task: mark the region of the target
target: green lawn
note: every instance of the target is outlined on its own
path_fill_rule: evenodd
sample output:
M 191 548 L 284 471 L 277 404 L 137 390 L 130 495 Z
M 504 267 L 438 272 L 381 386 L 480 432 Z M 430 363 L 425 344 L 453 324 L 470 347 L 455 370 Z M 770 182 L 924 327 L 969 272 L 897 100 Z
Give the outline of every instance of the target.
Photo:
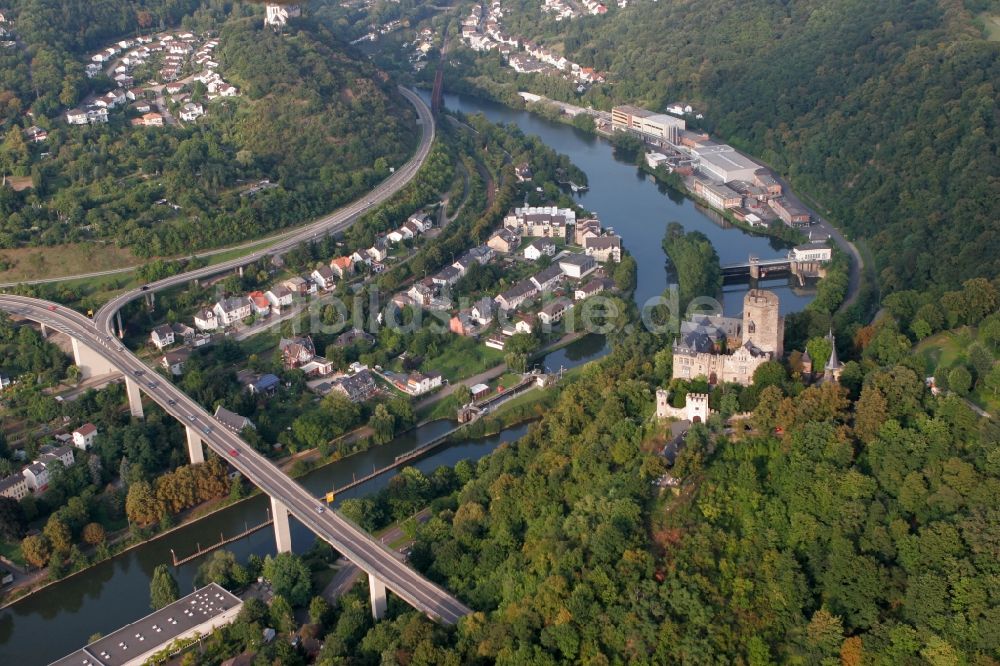
M 963 327 L 949 331 L 944 331 L 929 337 L 918 343 L 914 348 L 915 354 L 924 361 L 925 372 L 928 376 L 937 374 L 941 371 L 949 370 L 959 363 L 969 364 L 967 349 L 977 338 L 977 329 L 970 327 Z M 1000 397 L 979 386 L 973 390 L 967 398 L 991 414 L 1000 414 Z
M 20 542 L 14 542 L 0 541 L 0 555 L 12 561 L 21 566 L 25 566 L 25 562 L 21 550 Z
M 457 381 L 484 371 L 503 362 L 504 352 L 487 347 L 470 338 L 457 337 L 443 349 L 443 353 L 425 362 L 425 369 L 438 371 L 450 381 Z

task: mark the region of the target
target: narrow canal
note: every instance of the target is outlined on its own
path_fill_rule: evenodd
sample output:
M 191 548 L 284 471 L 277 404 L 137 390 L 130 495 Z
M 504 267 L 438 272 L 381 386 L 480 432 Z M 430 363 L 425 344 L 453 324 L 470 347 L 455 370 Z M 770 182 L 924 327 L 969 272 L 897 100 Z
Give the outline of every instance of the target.
M 668 222 L 677 221 L 689 230 L 700 230 L 713 242 L 723 263 L 745 261 L 750 253 L 765 258 L 782 256 L 788 248 L 779 242 L 718 223 L 688 200 L 658 184 L 633 166 L 614 159 L 610 143 L 568 126 L 483 100 L 445 95 L 446 107 L 471 114 L 481 112 L 493 122 L 514 123 L 526 133 L 537 135 L 587 173 L 590 189 L 578 196 L 581 205 L 599 215 L 604 226 L 615 228 L 638 263 L 636 300 L 639 305 L 660 294 L 671 279 L 660 244 Z M 43 590 L 0 612 L 0 664 L 45 664 L 83 645 L 94 632 L 109 632 L 148 613 L 148 584 L 155 565 L 171 562 L 171 548 L 181 557 L 195 550 L 195 544 L 217 543 L 221 534 L 231 535 L 266 519 L 266 497 L 258 497 L 226 509 Z M 385 445 L 314 471 L 302 479 L 305 486 L 318 495 L 393 461 L 395 457 L 428 442 L 452 426 L 441 421 L 428 424 Z M 425 472 L 466 459 L 475 461 L 527 433 L 527 424 L 505 430 L 493 437 L 449 444 L 412 464 Z M 538 360 L 539 365 L 551 371 L 569 369 L 605 355 L 609 350 L 605 336 L 589 335 Z M 814 294 L 781 280 L 762 283 L 780 295 L 783 313 L 801 310 Z M 275 552 L 272 531 L 263 530 L 228 546 L 242 561 L 252 553 L 263 555 Z M 365 495 L 385 487 L 395 471 L 339 495 L 338 500 Z M 724 290 L 724 308 L 729 315 L 739 313 L 746 286 L 733 285 Z M 179 568 L 176 573 L 182 592 L 191 589 L 200 559 Z M 312 534 L 293 521 L 293 544 L 296 551 L 304 550 L 312 541 Z

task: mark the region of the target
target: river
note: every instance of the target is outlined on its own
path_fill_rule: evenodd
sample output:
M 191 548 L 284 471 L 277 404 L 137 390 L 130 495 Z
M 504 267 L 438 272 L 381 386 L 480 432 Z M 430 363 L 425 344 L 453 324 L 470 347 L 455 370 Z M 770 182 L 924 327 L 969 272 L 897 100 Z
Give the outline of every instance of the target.
M 0 664 L 45 664 L 83 646 L 94 632 L 109 632 L 149 613 L 148 583 L 155 565 L 171 562 L 171 548 L 181 557 L 195 550 L 195 544 L 217 543 L 221 534 L 231 535 L 266 519 L 267 498 L 260 496 L 230 507 L 29 596 L 0 613 Z M 578 195 L 580 204 L 598 214 L 604 226 L 615 228 L 638 263 L 636 301 L 640 304 L 662 292 L 671 278 L 660 245 L 667 223 L 677 220 L 688 230 L 701 230 L 713 242 L 723 263 L 743 261 L 752 253 L 763 258 L 782 256 L 786 248 L 781 242 L 718 224 L 689 201 L 645 176 L 634 166 L 615 160 L 609 143 L 570 126 L 478 99 L 445 95 L 445 106 L 467 113 L 483 112 L 492 122 L 515 123 L 526 133 L 538 135 L 552 148 L 566 155 L 588 175 L 590 190 Z M 441 420 L 426 425 L 387 444 L 316 470 L 302 479 L 304 485 L 318 495 L 393 461 L 395 457 L 431 440 L 452 426 Z M 527 424 L 507 429 L 493 437 L 448 444 L 412 464 L 426 473 L 441 465 L 453 465 L 463 459 L 478 460 L 503 443 L 516 440 L 527 431 Z M 606 337 L 591 334 L 536 361 L 551 372 L 575 367 L 609 353 Z M 242 561 L 252 553 L 263 555 L 276 551 L 272 532 L 267 528 L 228 546 Z M 762 284 L 780 294 L 783 313 L 801 310 L 813 295 L 782 280 Z M 385 487 L 395 471 L 338 495 L 338 500 L 365 495 Z M 733 285 L 724 290 L 724 308 L 729 315 L 739 313 L 746 286 Z M 199 559 L 174 571 L 183 593 L 191 588 Z M 313 535 L 293 520 L 293 547 L 298 552 L 310 547 Z
M 536 135 L 555 151 L 565 155 L 588 176 L 589 190 L 575 195 L 581 206 L 597 214 L 603 226 L 612 228 L 622 237 L 624 245 L 635 258 L 638 265 L 636 301 L 641 307 L 649 298 L 660 296 L 671 279 L 661 244 L 668 222 L 679 222 L 688 231 L 700 231 L 708 237 L 718 253 L 722 264 L 746 261 L 751 254 L 763 259 L 783 257 L 790 246 L 779 239 L 751 234 L 726 222 L 715 213 L 700 210 L 692 201 L 662 185 L 633 165 L 615 159 L 611 145 L 607 140 L 589 134 L 569 125 L 552 121 L 537 115 L 478 98 L 445 94 L 444 103 L 447 108 L 468 114 L 483 113 L 491 122 L 516 124 L 525 134 Z M 786 279 L 762 281 L 759 285 L 779 294 L 782 313 L 800 311 L 814 297 L 814 290 L 795 287 Z M 723 294 L 723 303 L 726 315 L 738 315 L 742 310 L 742 301 L 747 285 L 726 285 Z
M 261 495 L 237 504 L 97 565 L 57 584 L 48 587 L 18 602 L 0 613 L 0 664 L 46 664 L 84 645 L 94 632 L 108 633 L 149 613 L 149 580 L 156 565 L 171 562 L 171 548 L 181 557 L 195 550 L 196 543 L 207 544 L 218 542 L 220 533 L 231 535 L 266 519 L 267 498 Z M 402 436 L 390 443 L 315 470 L 301 479 L 302 484 L 317 495 L 349 482 L 355 472 L 360 475 L 391 463 L 395 457 L 431 440 L 453 426 L 449 421 L 437 421 Z M 410 465 L 428 473 L 442 465 L 452 466 L 462 459 L 475 461 L 490 453 L 500 444 L 516 440 L 527 432 L 528 424 L 507 429 L 492 437 L 461 441 L 443 446 Z M 274 533 L 268 528 L 226 546 L 243 561 L 252 553 L 263 555 L 275 553 Z M 385 487 L 397 472 L 393 471 L 338 495 L 337 501 L 369 494 Z M 174 573 L 183 594 L 190 589 L 201 558 L 177 568 Z M 313 543 L 313 534 L 292 519 L 293 550 L 301 553 Z

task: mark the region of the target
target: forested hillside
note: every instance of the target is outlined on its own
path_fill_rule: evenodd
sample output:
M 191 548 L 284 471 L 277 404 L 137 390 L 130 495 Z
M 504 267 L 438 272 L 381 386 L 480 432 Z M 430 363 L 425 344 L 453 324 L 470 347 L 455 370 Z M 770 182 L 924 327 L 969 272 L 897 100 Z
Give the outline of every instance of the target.
M 762 390 L 752 389 L 755 412 L 747 426 L 727 435 L 717 417 L 692 428 L 672 473 L 684 481 L 675 493 L 655 486 L 664 465 L 649 417 L 653 387 L 663 379 L 663 342 L 642 333 L 622 339 L 608 359 L 585 370 L 525 438 L 481 461 L 470 478 L 466 468 L 460 490 L 435 504 L 438 513 L 421 527 L 410 559 L 480 612 L 461 624 L 456 635 L 413 629 L 415 611 L 366 631 L 342 627 L 326 637 L 323 663 L 373 663 L 389 652 L 401 663 L 596 664 L 631 663 L 679 664 L 992 664 L 1000 654 L 998 564 L 1000 476 L 997 426 L 981 422 L 958 398 L 931 398 L 921 379 L 922 363 L 909 356 L 889 364 L 873 340 L 861 363 L 850 363 L 851 381 L 807 388 L 780 373 Z M 426 495 L 440 484 L 415 475 L 394 479 L 386 497 L 352 507 L 363 512 Z M 881 325 L 875 338 L 893 338 L 894 325 Z
M 605 17 L 558 22 L 543 18 L 537 2 L 522 0 L 504 20 L 512 34 L 534 38 L 562 50 L 573 60 L 609 73 L 609 85 L 593 88 L 583 100 L 605 108 L 616 102 L 635 103 L 662 110 L 669 102 L 687 101 L 705 113 L 707 128 L 789 174 L 797 188 L 815 197 L 847 231 L 870 239 L 883 285 L 889 289 L 920 288 L 941 283 L 953 288 L 968 277 L 1000 275 L 1000 158 L 998 154 L 1000 43 L 985 40 L 970 11 L 958 0 L 799 0 L 792 2 L 715 0 L 636 2 Z M 566 82 L 546 77 L 524 77 L 515 84 L 565 96 Z M 495 54 L 484 58 L 499 69 Z M 977 2 L 977 12 L 992 3 Z M 512 82 L 509 68 L 501 76 Z
M 263 27 L 261 18 L 250 5 L 200 10 L 182 21 L 191 31 L 218 31 L 220 70 L 242 91 L 240 96 L 209 101 L 195 87 L 196 100 L 206 103 L 206 115 L 194 123 L 165 127 L 133 127 L 124 113 L 114 112 L 108 125 L 67 126 L 61 113 L 86 91 L 75 87 L 87 54 L 114 36 L 134 34 L 138 26 L 170 24 L 195 3 L 148 3 L 160 7 L 162 18 L 145 17 L 140 3 L 103 2 L 75 13 L 73 1 L 35 0 L 22 3 L 15 30 L 24 47 L 6 50 L 24 57 L 8 76 L 11 94 L 0 98 L 0 120 L 5 139 L 0 145 L 0 172 L 31 178 L 33 187 L 19 192 L 0 187 L 0 248 L 91 240 L 114 241 L 141 256 L 170 255 L 255 237 L 319 216 L 364 193 L 406 160 L 416 141 L 413 110 L 385 77 L 367 62 L 353 60 L 326 30 L 305 20 L 278 34 Z M 29 145 L 20 132 L 31 124 L 50 129 L 47 143 Z M 278 186 L 248 195 L 244 191 L 263 178 Z M 59 68 L 44 68 L 39 59 L 58 60 Z M 49 42 L 52 26 L 68 35 Z M 83 28 L 93 21 L 110 27 L 100 30 Z M 99 12 L 105 10 L 117 16 L 109 24 Z

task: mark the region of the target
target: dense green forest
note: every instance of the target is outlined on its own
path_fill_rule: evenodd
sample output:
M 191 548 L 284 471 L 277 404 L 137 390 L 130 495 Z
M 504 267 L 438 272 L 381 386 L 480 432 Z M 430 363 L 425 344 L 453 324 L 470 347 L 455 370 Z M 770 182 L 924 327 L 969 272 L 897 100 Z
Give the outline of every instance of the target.
M 60 87 L 77 85 L 52 69 L 52 80 L 39 78 L 47 33 L 28 19 L 15 23 L 28 55 L 36 53 L 24 78 L 7 82 L 18 101 L 8 98 L 4 107 L 12 112 L 3 117 L 5 138 L 0 149 L 0 171 L 32 178 L 33 188 L 18 192 L 0 188 L 0 248 L 99 239 L 130 247 L 141 256 L 167 255 L 254 237 L 319 216 L 362 194 L 404 162 L 415 143 L 412 109 L 387 80 L 369 64 L 352 59 L 322 26 L 302 20 L 279 35 L 263 27 L 260 15 L 240 16 L 253 10 L 241 5 L 229 16 L 221 9 L 203 10 L 183 22 L 193 30 L 218 28 L 220 43 L 217 55 L 223 74 L 243 92 L 240 97 L 215 100 L 198 124 L 165 128 L 130 127 L 126 116 L 115 112 L 107 125 L 66 128 L 59 114 L 86 91 L 84 84 L 58 99 Z M 106 38 L 110 29 L 55 41 L 51 46 L 66 69 L 81 71 L 85 53 Z M 74 14 L 68 1 L 30 7 L 44 13 L 47 25 L 64 26 L 73 34 L 76 19 L 90 14 Z M 52 128 L 44 145 L 27 145 L 20 131 L 32 123 Z M 262 178 L 279 186 L 248 197 L 241 192 Z M 129 14 L 113 25 L 120 35 L 135 28 Z M 30 107 L 36 115 L 31 120 L 22 114 Z M 31 93 L 56 90 L 55 97 Z M 178 18 L 169 13 L 164 23 Z
M 868 239 L 875 256 L 881 284 L 891 290 L 942 284 L 952 288 L 970 277 L 1000 274 L 1000 239 L 995 221 L 1000 220 L 997 82 L 1000 78 L 1000 43 L 985 40 L 972 13 L 959 0 L 935 1 L 806 0 L 788 3 L 768 0 L 636 3 L 603 16 L 558 22 L 542 17 L 538 3 L 521 0 L 503 20 L 510 33 L 559 47 L 573 60 L 609 73 L 609 84 L 592 88 L 581 100 L 603 109 L 624 101 L 658 109 L 681 99 L 705 113 L 705 128 L 789 174 L 796 188 L 812 196 L 852 235 Z M 478 89 L 509 97 L 518 87 L 572 100 L 576 96 L 568 82 L 557 78 L 513 75 L 492 52 L 464 71 Z M 976 3 L 975 10 L 987 9 L 990 3 Z

